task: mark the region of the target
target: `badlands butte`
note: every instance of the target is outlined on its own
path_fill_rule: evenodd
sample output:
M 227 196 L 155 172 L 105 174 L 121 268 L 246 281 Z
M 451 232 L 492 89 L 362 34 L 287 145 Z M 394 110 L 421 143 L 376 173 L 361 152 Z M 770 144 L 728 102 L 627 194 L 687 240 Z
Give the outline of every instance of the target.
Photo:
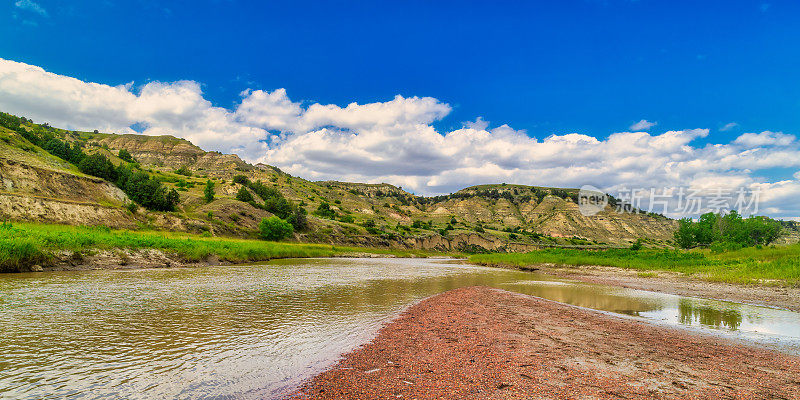
M 24 121 L 17 126 L 0 125 L 0 219 L 75 225 L 102 225 L 111 228 L 162 230 L 219 236 L 256 237 L 260 220 L 272 214 L 256 204 L 264 201 L 249 188 L 255 202 L 238 201 L 236 196 L 242 189 L 241 176 L 276 189 L 289 201 L 308 212 L 308 228 L 294 233 L 294 240 L 303 242 L 445 251 L 523 251 L 546 247 L 621 247 L 642 238 L 651 247 L 670 246 L 677 222 L 656 214 L 618 212 L 610 206 L 595 216 L 583 216 L 576 205 L 578 190 L 498 183 L 468 187 L 449 195 L 430 197 L 417 196 L 393 185 L 324 181 L 314 182 L 290 175 L 271 165 L 247 163 L 235 155 L 203 150 L 189 141 L 173 137 L 70 131 Z M 103 154 L 116 165 L 125 162 L 119 158 L 121 149 L 130 153 L 140 168 L 169 188 L 175 188 L 181 199 L 174 212 L 162 212 L 145 210 L 129 211 L 129 197 L 111 182 L 82 173 L 77 167 L 26 140 L 20 129 L 47 133 L 74 146 L 79 145 L 86 154 Z M 215 197 L 208 203 L 204 197 L 204 189 L 208 180 L 214 181 Z M 3 114 L 4 121 L 13 120 L 14 116 Z

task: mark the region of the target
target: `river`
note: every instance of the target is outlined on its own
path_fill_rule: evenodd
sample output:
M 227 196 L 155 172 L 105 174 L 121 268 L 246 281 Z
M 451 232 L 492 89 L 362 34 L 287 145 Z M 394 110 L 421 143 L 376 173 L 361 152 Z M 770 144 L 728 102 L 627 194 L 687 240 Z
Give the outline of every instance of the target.
M 426 259 L 293 259 L 248 266 L 12 274 L 0 275 L 0 397 L 28 399 L 65 398 L 81 399 L 124 398 L 238 399 L 279 397 L 309 377 L 332 365 L 339 355 L 373 338 L 380 327 L 409 305 L 431 295 L 459 287 L 479 285 L 500 288 L 687 329 L 700 329 L 720 335 L 775 345 L 793 351 L 800 347 L 800 314 L 782 310 L 574 282 L 534 273 L 463 265 L 446 260 Z

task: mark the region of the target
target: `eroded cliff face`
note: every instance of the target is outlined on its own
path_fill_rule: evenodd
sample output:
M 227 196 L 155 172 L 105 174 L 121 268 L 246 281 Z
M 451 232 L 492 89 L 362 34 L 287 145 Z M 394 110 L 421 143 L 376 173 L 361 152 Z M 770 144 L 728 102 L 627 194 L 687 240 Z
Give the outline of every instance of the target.
M 26 151 L 4 143 L 0 143 L 0 211 L 0 218 L 14 220 L 74 224 L 105 225 L 119 227 L 136 227 L 135 222 L 122 205 L 128 202 L 127 196 L 114 185 L 101 179 L 82 174 L 67 163 L 48 154 L 42 150 L 30 148 Z
M 171 136 L 149 136 L 129 134 L 122 135 L 106 134 L 97 134 L 90 139 L 88 143 L 116 150 L 125 149 L 138 161 L 145 166 L 156 166 L 174 170 L 185 167 L 195 171 L 220 172 L 226 172 L 247 171 L 256 169 L 251 165 L 246 163 L 237 156 L 232 154 L 222 154 L 218 152 L 208 152 L 196 146 L 189 141 Z

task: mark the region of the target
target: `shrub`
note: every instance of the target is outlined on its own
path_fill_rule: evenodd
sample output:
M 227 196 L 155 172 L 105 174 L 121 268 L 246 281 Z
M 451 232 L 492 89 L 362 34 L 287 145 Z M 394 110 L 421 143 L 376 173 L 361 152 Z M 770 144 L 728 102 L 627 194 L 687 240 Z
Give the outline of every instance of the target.
M 121 160 L 132 163 L 135 163 L 136 161 L 132 156 L 129 151 L 126 150 L 126 149 L 122 149 L 118 151 L 118 156 Z
M 322 202 L 314 213 L 315 214 L 323 218 L 332 219 L 336 218 L 336 214 L 335 212 L 330 206 L 327 202 Z
M 215 185 L 213 181 L 209 180 L 208 180 L 204 189 L 204 198 L 207 204 L 213 201 L 215 197 L 215 191 L 214 189 Z
M 259 225 L 260 233 L 261 238 L 265 240 L 276 241 L 289 237 L 293 232 L 293 228 L 291 224 L 276 216 L 262 219 Z
M 243 186 L 239 190 L 236 196 L 236 200 L 243 202 L 249 203 L 254 201 L 254 199 L 251 193 L 250 192 L 247 188 Z
M 114 166 L 103 154 L 93 154 L 83 158 L 83 159 L 78 165 L 79 170 L 86 174 L 98 177 L 113 182 L 116 180 L 117 174 Z
M 177 170 L 174 172 L 177 174 L 189 177 L 193 175 L 186 165 L 182 166 Z
M 233 182 L 236 183 L 243 185 L 249 185 L 250 183 L 249 179 L 246 176 L 242 175 L 237 175 L 233 177 Z

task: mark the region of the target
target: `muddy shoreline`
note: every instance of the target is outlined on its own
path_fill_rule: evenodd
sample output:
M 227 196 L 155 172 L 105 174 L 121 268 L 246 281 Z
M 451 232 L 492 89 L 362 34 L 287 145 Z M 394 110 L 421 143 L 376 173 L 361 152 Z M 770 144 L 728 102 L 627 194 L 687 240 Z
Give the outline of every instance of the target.
M 70 271 L 115 270 L 159 269 L 168 268 L 190 268 L 220 266 L 245 265 L 262 263 L 277 259 L 288 258 L 302 258 L 300 257 L 274 257 L 265 259 L 237 262 L 221 259 L 215 255 L 201 261 L 188 261 L 177 255 L 155 249 L 141 249 L 137 250 L 121 249 L 103 250 L 92 251 L 85 254 L 71 252 L 64 252 L 56 254 L 55 261 L 44 266 L 32 265 L 16 272 L 3 272 L 9 274 L 35 272 Z M 330 258 L 393 258 L 398 257 L 392 254 L 357 252 L 330 256 Z
M 800 398 L 800 358 L 710 335 L 669 328 L 566 305 L 539 298 L 483 287 L 471 287 L 453 290 L 429 298 L 411 307 L 382 329 L 373 341 L 345 356 L 337 365 L 313 378 L 288 398 L 303 399 L 365 399 L 369 398 L 446 399 L 610 398 L 618 399 L 675 398 Z

